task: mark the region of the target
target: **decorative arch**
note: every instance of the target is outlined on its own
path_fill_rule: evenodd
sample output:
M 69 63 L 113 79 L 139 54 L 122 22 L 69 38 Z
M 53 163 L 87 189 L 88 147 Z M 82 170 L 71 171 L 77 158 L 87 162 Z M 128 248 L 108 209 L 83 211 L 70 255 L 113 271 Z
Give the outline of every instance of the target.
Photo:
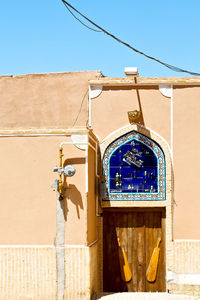
M 113 141 L 106 149 L 103 158 L 103 174 L 105 181 L 105 191 L 104 200 L 120 200 L 131 201 L 129 200 L 140 201 L 144 200 L 151 201 L 161 201 L 166 200 L 165 175 L 165 159 L 163 151 L 156 142 L 144 135 L 133 130 L 127 133 Z

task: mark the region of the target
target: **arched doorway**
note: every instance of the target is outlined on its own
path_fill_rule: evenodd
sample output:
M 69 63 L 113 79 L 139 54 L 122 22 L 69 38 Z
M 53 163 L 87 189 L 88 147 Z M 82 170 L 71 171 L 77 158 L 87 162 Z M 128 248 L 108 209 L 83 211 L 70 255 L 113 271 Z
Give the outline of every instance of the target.
M 164 152 L 158 144 L 152 139 L 139 132 L 132 130 L 117 138 L 110 143 L 105 149 L 102 162 L 103 167 L 102 171 L 105 182 L 104 191 L 102 198 L 102 203 L 106 203 L 103 210 L 103 288 L 105 292 L 123 292 L 127 291 L 134 292 L 157 291 L 162 292 L 166 291 L 166 237 L 165 233 L 166 217 L 166 165 Z M 147 280 L 147 272 L 154 250 L 158 243 L 160 238 L 159 255 L 158 263 L 153 268 L 156 273 L 155 280 L 151 281 Z M 125 276 L 128 271 L 129 276 Z

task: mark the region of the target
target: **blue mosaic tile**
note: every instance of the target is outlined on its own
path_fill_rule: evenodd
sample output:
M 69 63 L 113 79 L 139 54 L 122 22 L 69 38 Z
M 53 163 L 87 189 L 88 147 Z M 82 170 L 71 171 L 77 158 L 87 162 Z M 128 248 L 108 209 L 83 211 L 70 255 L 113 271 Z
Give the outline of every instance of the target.
M 150 200 L 148 201 L 157 200 L 165 200 L 165 160 L 163 152 L 159 146 L 153 141 L 145 136 L 134 131 L 133 131 L 116 140 L 111 144 L 108 147 L 105 152 L 103 160 L 103 175 L 105 179 L 106 187 L 106 193 L 103 200 Z

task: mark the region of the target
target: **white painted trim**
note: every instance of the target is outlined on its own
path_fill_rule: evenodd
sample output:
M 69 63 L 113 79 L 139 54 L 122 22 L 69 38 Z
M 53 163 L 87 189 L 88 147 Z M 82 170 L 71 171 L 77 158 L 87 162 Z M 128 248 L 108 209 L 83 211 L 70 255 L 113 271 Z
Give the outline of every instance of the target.
M 159 90 L 163 96 L 170 98 L 172 97 L 172 91 L 173 87 L 172 85 L 164 84 L 159 84 Z
M 124 70 L 124 72 L 126 76 L 129 75 L 138 76 L 138 68 L 136 67 L 125 67 Z
M 72 144 L 78 147 L 79 149 L 79 145 L 87 145 L 91 147 L 95 152 L 96 158 L 96 167 L 95 169 L 96 177 L 98 176 L 97 171 L 98 167 L 97 166 L 98 162 L 97 155 L 97 141 L 95 141 L 92 137 L 87 135 L 87 141 L 85 142 L 77 142 L 76 144 L 73 142 L 62 142 L 60 145 L 61 148 L 64 144 L 69 145 L 67 144 Z M 81 150 L 86 150 L 85 157 L 86 168 L 85 173 L 85 193 L 89 192 L 88 191 L 88 147 L 84 148 L 86 149 L 81 148 L 83 149 Z M 98 212 L 98 195 L 96 195 L 96 216 L 100 216 Z M 89 142 L 89 138 L 90 139 L 95 143 L 95 147 Z M 96 178 L 95 179 L 96 181 Z
M 89 86 L 89 90 L 88 95 L 89 93 L 88 102 L 88 127 L 91 128 L 91 86 Z
M 1 249 L 10 248 L 39 248 L 43 249 L 41 248 L 55 249 L 55 245 L 0 245 L 0 249 L 3 248 Z M 97 240 L 96 240 L 87 246 L 79 244 L 75 245 L 72 245 L 66 244 L 65 243 L 64 248 L 86 248 L 90 247 L 97 242 L 99 241 Z M 63 248 L 64 247 L 59 247 L 59 248 Z
M 81 144 L 83 143 L 87 143 L 87 134 L 73 135 L 72 133 L 71 138 L 71 139 L 73 143 L 78 149 L 82 150 L 86 150 L 87 145 L 85 144 Z
M 184 285 L 199 285 L 200 281 L 200 274 L 198 273 L 183 274 L 179 274 L 169 271 L 167 273 L 167 282 L 173 284 Z
M 88 147 L 86 147 L 85 152 L 85 192 L 87 195 L 88 191 Z M 96 155 L 97 157 L 97 155 L 96 151 L 97 147 L 94 147 L 89 141 L 89 137 L 87 134 L 87 141 L 85 142 L 78 142 L 78 145 L 86 145 L 90 147 L 95 151 Z M 76 146 L 72 141 L 70 142 L 62 142 L 60 145 L 61 148 L 64 145 L 72 145 L 72 143 L 75 147 Z
M 92 85 L 89 86 L 90 98 L 92 99 L 96 98 L 102 93 L 103 87 L 102 85 L 94 85 L 90 86 Z
M 172 167 L 173 165 L 173 147 L 174 131 L 174 100 L 173 93 L 174 95 L 173 90 L 173 86 L 171 86 L 171 153 Z
M 103 89 L 103 86 L 101 85 L 89 85 L 89 90 L 88 95 L 89 93 L 88 102 L 88 125 L 90 129 L 92 125 L 91 114 L 92 116 L 91 103 L 91 99 L 97 98 L 101 93 Z
M 171 139 L 171 155 L 172 171 L 173 173 L 174 157 L 173 145 L 174 143 L 174 96 L 173 85 L 171 85 L 171 93 L 170 110 L 170 123 L 171 133 L 170 131 Z M 175 219 L 174 202 L 174 188 L 173 190 L 174 183 L 172 183 L 172 240 L 174 239 L 175 225 Z
M 60 201 L 59 197 L 58 184 L 57 186 L 57 190 L 56 209 L 56 236 L 55 240 L 56 258 L 56 269 L 57 281 L 56 279 L 57 290 L 56 294 L 57 296 L 56 300 L 63 300 L 64 298 L 65 282 L 65 251 L 64 247 L 65 243 L 65 207 L 64 200 Z
M 173 85 L 165 84 L 159 84 L 159 90 L 162 95 L 168 98 L 171 98 L 170 105 L 170 124 L 171 132 L 170 130 L 171 138 L 171 148 L 170 146 L 171 151 L 171 155 L 172 167 L 173 165 L 173 118 L 174 120 L 173 113 Z
M 65 248 L 78 248 L 85 249 L 89 248 L 91 244 L 93 244 L 92 242 L 89 246 L 81 245 L 65 245 Z M 95 242 L 96 242 L 96 241 L 95 240 Z
M 87 195 L 88 191 L 88 185 L 89 187 L 88 178 L 88 147 L 86 147 L 85 156 L 85 192 Z M 87 142 L 89 145 L 88 137 L 87 135 Z
M 88 147 L 86 147 L 85 150 L 85 193 L 88 193 Z M 95 151 L 96 149 L 89 143 L 88 138 L 88 134 L 87 137 L 87 141 L 85 142 L 78 142 L 79 145 L 85 145 L 89 146 L 88 145 Z M 61 148 L 64 145 L 73 145 L 71 144 L 75 145 L 72 141 L 70 142 L 62 142 L 60 145 Z
M 84 133 L 78 132 L 80 133 L 73 132 L 75 133 L 33 133 L 17 134 L 0 134 L 0 137 L 29 137 L 46 136 L 68 136 L 75 135 L 86 134 L 88 133 Z
M 28 137 L 43 136 L 70 136 L 71 134 L 64 133 L 56 134 L 44 134 L 40 133 L 42 134 L 0 134 L 0 137 Z
M 0 245 L 0 248 L 55 248 L 55 245 Z
M 96 174 L 95 181 L 95 200 L 96 204 L 95 202 L 96 208 L 96 216 L 100 216 L 98 210 L 98 195 L 96 189 L 97 188 L 96 185 L 98 177 L 98 168 L 97 164 L 98 164 L 97 147 L 97 142 L 96 144 L 96 165 L 95 172 L 96 170 L 95 174 L 96 172 L 95 176 Z M 96 233 L 98 233 L 98 230 L 96 226 Z
M 96 151 L 95 147 L 90 143 L 87 141 L 85 142 L 77 142 L 77 145 L 86 145 L 90 146 L 94 151 Z M 61 148 L 63 145 L 71 145 L 69 144 L 76 146 L 76 144 L 73 142 L 62 142 L 60 145 Z
M 175 239 L 174 242 L 200 242 L 200 239 Z

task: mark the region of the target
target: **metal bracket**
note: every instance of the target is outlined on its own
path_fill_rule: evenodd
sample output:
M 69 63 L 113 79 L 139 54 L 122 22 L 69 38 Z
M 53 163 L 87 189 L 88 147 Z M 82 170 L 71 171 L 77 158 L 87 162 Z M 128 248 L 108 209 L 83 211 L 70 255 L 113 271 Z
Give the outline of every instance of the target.
M 141 111 L 135 110 L 133 111 L 129 111 L 128 114 L 129 122 L 132 124 L 137 123 L 141 116 Z
M 159 87 L 159 89 L 162 95 L 166 97 L 170 98 L 172 97 L 173 87 L 174 86 L 170 85 L 160 84 Z
M 105 182 L 101 182 L 99 185 L 99 190 L 100 196 L 102 199 L 105 198 L 106 192 L 106 183 Z
M 58 179 L 55 179 L 53 185 L 52 183 L 51 188 L 55 190 L 58 186 Z
M 95 86 L 90 86 L 89 89 L 90 98 L 93 99 L 99 96 L 101 93 L 103 89 L 103 86 L 99 85 L 93 85 Z

